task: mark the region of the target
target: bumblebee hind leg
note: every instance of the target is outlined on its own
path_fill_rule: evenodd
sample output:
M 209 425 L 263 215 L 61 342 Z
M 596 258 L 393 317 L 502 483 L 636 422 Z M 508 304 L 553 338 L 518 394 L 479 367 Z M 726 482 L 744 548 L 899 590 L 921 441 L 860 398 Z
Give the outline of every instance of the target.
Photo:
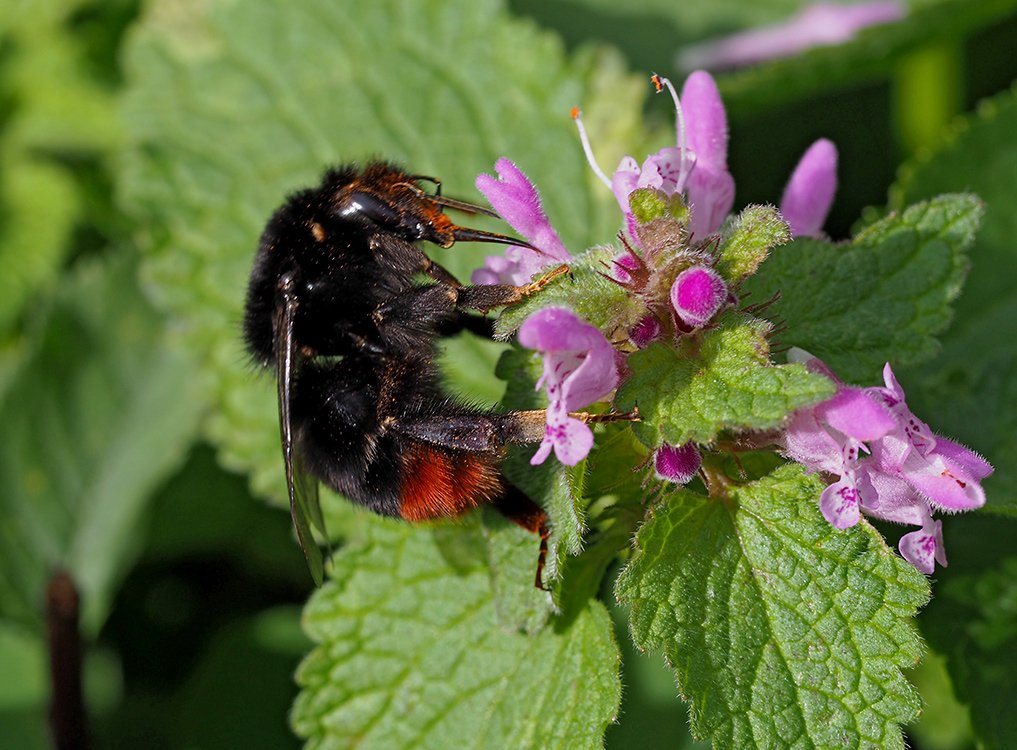
M 505 491 L 492 505 L 508 520 L 526 530 L 538 535 L 540 540 L 534 583 L 534 587 L 545 591 L 551 590 L 543 583 L 543 571 L 545 566 L 548 549 L 549 527 L 546 513 L 530 498 L 518 488 L 510 484 L 506 484 Z

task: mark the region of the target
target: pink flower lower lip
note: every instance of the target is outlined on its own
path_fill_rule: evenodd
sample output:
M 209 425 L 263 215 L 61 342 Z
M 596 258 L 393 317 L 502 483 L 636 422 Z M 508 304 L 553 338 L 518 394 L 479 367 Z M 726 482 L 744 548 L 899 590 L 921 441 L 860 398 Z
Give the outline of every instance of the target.
M 597 328 L 584 322 L 569 309 L 549 306 L 530 315 L 519 329 L 519 341 L 523 346 L 540 351 L 544 360 L 544 374 L 536 387 L 543 385 L 547 392 L 549 403 L 546 413 L 547 424 L 543 441 L 531 461 L 532 465 L 542 463 L 553 450 L 558 460 L 567 465 L 575 465 L 589 453 L 593 443 L 592 431 L 585 423 L 569 414 L 609 395 L 618 384 L 618 374 L 613 347 Z

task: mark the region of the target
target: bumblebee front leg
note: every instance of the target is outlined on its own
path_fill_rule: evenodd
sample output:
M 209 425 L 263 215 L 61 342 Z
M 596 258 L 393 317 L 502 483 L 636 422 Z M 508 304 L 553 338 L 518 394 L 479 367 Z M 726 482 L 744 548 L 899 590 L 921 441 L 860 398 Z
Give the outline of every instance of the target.
M 495 308 L 515 304 L 540 291 L 553 281 L 564 274 L 568 273 L 569 269 L 568 265 L 561 265 L 545 273 L 531 283 L 521 286 L 499 284 L 491 285 L 474 285 L 462 287 L 459 291 L 458 300 L 458 306 L 463 309 L 476 310 L 485 313 Z
M 412 347 L 416 339 L 415 332 L 432 332 L 441 327 L 454 323 L 460 314 L 471 310 L 486 312 L 497 307 L 513 304 L 539 291 L 556 278 L 567 272 L 569 267 L 562 265 L 548 272 L 529 284 L 523 286 L 501 285 L 461 285 L 441 282 L 427 286 L 413 288 L 396 296 L 376 309 L 373 316 L 376 327 L 388 343 L 399 348 Z M 448 272 L 433 263 L 428 273 L 432 275 Z

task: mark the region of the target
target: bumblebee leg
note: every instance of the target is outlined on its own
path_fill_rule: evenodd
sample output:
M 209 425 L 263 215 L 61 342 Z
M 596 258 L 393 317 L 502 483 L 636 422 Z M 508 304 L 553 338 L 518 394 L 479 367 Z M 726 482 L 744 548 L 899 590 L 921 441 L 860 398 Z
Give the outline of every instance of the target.
M 459 308 L 477 310 L 485 313 L 494 308 L 514 304 L 540 291 L 557 278 L 569 271 L 568 265 L 561 265 L 543 274 L 529 284 L 521 286 L 505 285 L 473 285 L 464 287 L 459 290 L 458 303 Z
M 545 591 L 551 590 L 543 583 L 543 571 L 545 566 L 548 547 L 549 530 L 546 513 L 535 502 L 519 489 L 513 485 L 507 484 L 504 494 L 494 501 L 493 505 L 505 518 L 526 530 L 538 535 L 540 540 L 534 583 L 534 587 Z
M 423 272 L 440 283 L 448 285 L 459 289 L 463 286 L 454 275 L 442 266 L 429 258 L 427 258 L 427 264 Z
M 515 411 L 502 414 L 486 412 L 463 412 L 456 414 L 444 414 L 399 421 L 395 428 L 408 436 L 434 444 L 470 451 L 495 451 L 508 444 L 540 443 L 544 438 L 546 426 L 546 409 Z M 589 424 L 619 421 L 639 421 L 638 410 L 626 413 L 591 414 L 584 412 L 571 412 L 569 416 Z
M 467 331 L 482 338 L 494 340 L 494 320 L 485 316 L 458 311 L 456 317 L 451 320 L 440 322 L 437 327 L 437 333 L 441 336 L 453 336 L 463 331 Z

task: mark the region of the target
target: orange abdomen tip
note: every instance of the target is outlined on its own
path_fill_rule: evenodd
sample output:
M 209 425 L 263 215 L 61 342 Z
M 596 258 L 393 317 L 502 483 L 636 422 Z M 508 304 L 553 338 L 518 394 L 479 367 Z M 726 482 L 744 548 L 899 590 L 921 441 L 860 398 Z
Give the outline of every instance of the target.
M 406 453 L 400 490 L 400 514 L 405 520 L 418 521 L 457 516 L 475 507 L 492 501 L 501 494 L 502 488 L 496 458 L 485 454 L 445 452 L 433 446 L 416 443 Z

